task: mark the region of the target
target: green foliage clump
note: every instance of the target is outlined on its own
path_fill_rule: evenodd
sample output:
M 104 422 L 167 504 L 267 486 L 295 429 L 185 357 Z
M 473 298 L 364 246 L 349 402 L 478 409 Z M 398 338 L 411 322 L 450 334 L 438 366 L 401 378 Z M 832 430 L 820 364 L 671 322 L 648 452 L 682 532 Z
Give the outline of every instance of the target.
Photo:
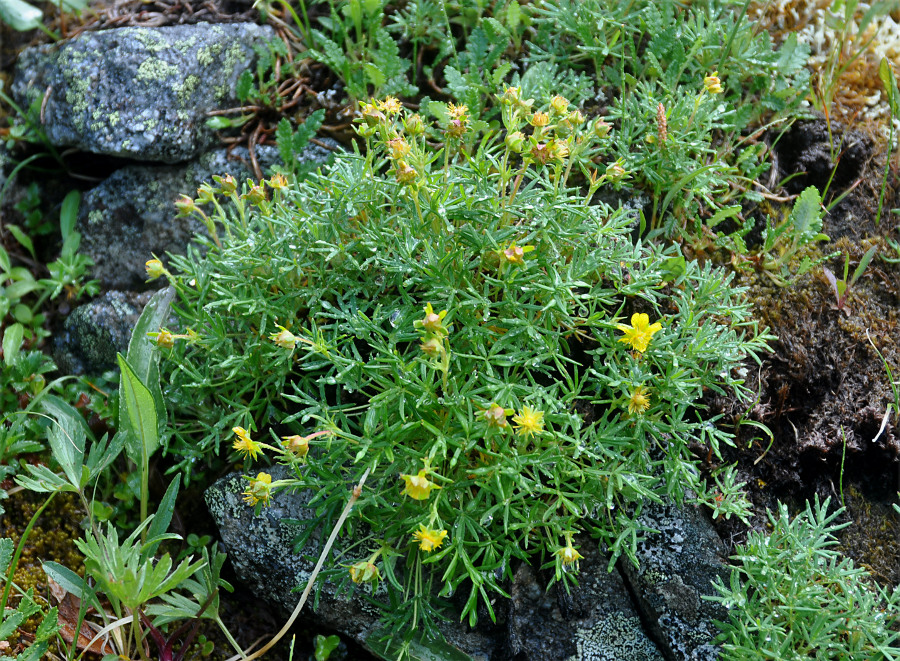
M 633 238 L 635 213 L 588 203 L 596 187 L 618 180 L 620 174 L 593 170 L 588 194 L 567 183 L 574 162 L 591 170 L 577 155 L 608 149 L 607 126 L 598 132 L 561 98 L 535 113 L 519 90 L 509 89 L 501 100 L 507 141 L 494 134 L 473 136 L 466 107 L 449 105 L 437 129 L 415 115 L 403 116 L 396 99 L 364 105 L 358 130 L 370 144 L 366 155 L 343 154 L 330 170 L 288 187 L 279 175 L 268 182 L 273 198 L 251 202 L 231 185 L 196 200 L 224 230 L 224 240 L 173 258 L 170 279 L 179 294 L 174 308 L 186 330 L 179 337 L 164 363 L 175 428 L 166 448 L 187 475 L 227 442 L 254 459 L 261 450 L 278 446 L 298 471 L 292 486 L 314 489 L 321 523 L 337 518 L 348 484 L 372 470 L 351 525 L 364 537 L 335 570 L 348 582 L 385 578 L 391 600 L 415 600 L 421 607 L 396 609 L 397 625 L 412 629 L 430 621 L 437 604 L 431 588 L 445 597 L 464 589 L 464 615 L 474 622 L 480 601 L 488 610 L 516 560 L 547 562 L 559 580 L 568 581 L 580 555 L 570 542 L 575 531 L 587 530 L 608 546 L 614 556 L 633 556 L 640 528 L 635 518 L 645 500 L 682 499 L 690 489 L 704 502 L 720 502 L 719 512 L 743 516 L 747 507 L 731 472 L 708 489 L 687 446 L 698 442 L 715 452 L 731 439 L 702 416 L 701 398 L 706 390 L 742 392 L 741 361 L 765 348 L 766 336 L 757 334 L 740 291 L 722 273 Z M 248 502 L 266 502 L 272 487 L 267 474 L 251 479 Z M 440 135 L 445 144 L 435 152 L 429 138 Z
M 733 571 L 729 587 L 719 579 L 716 587 L 720 596 L 709 598 L 731 609 L 730 621 L 718 624 L 723 632 L 719 638 L 728 659 L 773 659 L 791 661 L 812 658 L 857 659 L 900 659 L 900 633 L 896 625 L 900 611 L 900 590 L 887 591 L 874 584 L 868 572 L 832 548 L 838 543 L 835 534 L 850 523 L 834 524 L 844 508 L 828 514 L 829 499 L 820 504 L 817 496 L 814 504 L 808 503 L 805 511 L 792 520 L 785 505 L 780 505 L 778 517 L 770 513 L 771 533 L 752 532 L 733 558 L 740 564 Z

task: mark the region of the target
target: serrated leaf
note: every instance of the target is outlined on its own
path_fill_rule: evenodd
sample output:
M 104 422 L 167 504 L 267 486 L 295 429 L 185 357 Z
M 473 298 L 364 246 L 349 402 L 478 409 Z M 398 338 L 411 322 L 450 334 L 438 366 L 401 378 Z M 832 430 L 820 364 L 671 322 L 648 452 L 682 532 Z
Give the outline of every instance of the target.
M 725 207 L 716 212 L 706 223 L 708 227 L 713 228 L 721 222 L 738 214 L 741 210 L 741 205 L 735 205 L 733 206 Z
M 253 76 L 250 71 L 245 69 L 238 78 L 235 89 L 235 93 L 238 100 L 242 103 L 246 102 L 250 97 L 251 92 L 253 89 Z
M 276 129 L 276 143 L 282 163 L 287 167 L 291 167 L 293 160 L 293 150 L 292 143 L 293 133 L 290 122 L 287 118 L 283 117 L 279 122 Z
M 814 240 L 822 228 L 822 219 L 821 198 L 819 192 L 815 186 L 809 186 L 804 190 L 796 201 L 790 215 L 788 223 L 792 228 L 792 243 L 798 247 Z

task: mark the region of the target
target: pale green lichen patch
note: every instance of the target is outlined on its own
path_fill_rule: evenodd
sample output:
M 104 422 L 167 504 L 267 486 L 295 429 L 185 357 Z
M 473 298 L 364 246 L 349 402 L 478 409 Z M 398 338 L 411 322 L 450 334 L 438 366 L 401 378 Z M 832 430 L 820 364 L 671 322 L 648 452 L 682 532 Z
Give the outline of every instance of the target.
M 208 46 L 201 47 L 197 53 L 197 59 L 198 63 L 205 67 L 211 66 L 222 52 L 224 46 L 220 43 L 215 43 Z
M 135 80 L 143 81 L 148 80 L 157 81 L 174 76 L 178 74 L 178 68 L 175 66 L 157 58 L 149 57 L 140 64 Z
M 101 210 L 95 209 L 88 214 L 88 224 L 94 224 L 102 222 L 104 219 L 104 215 Z
M 134 28 L 132 36 L 146 48 L 150 52 L 155 53 L 170 47 L 170 45 L 160 36 L 146 28 Z
M 200 78 L 194 74 L 187 76 L 183 81 L 173 85 L 173 89 L 177 96 L 180 107 L 186 107 L 191 98 L 199 87 L 201 82 Z

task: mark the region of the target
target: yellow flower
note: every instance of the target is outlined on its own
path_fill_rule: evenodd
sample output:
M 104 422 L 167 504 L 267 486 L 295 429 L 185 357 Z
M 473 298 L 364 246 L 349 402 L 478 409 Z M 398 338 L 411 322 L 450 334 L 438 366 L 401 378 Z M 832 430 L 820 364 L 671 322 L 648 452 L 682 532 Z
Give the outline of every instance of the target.
M 245 458 L 249 457 L 256 460 L 261 450 L 260 444 L 251 438 L 248 431 L 241 427 L 234 427 L 232 430 L 238 438 L 233 445 L 233 449 L 244 454 Z
M 399 160 L 405 158 L 410 152 L 411 148 L 408 142 L 401 137 L 398 137 L 388 141 L 388 146 L 391 151 L 391 157 L 395 160 Z
M 401 495 L 407 495 L 416 500 L 427 500 L 430 496 L 431 491 L 435 489 L 440 489 L 441 487 L 430 481 L 427 476 L 427 469 L 423 468 L 416 475 L 402 474 L 400 476 L 405 485 Z
M 468 106 L 464 104 L 456 105 L 451 102 L 448 106 L 448 113 L 452 120 L 463 120 L 469 111 Z
M 351 579 L 354 583 L 358 584 L 370 582 L 380 579 L 380 574 L 376 565 L 370 561 L 361 561 L 352 565 L 348 568 Z
M 706 91 L 712 94 L 719 94 L 723 93 L 723 89 L 721 85 L 721 81 L 717 74 L 719 73 L 715 71 L 708 76 L 704 77 L 704 86 Z
M 650 401 L 648 389 L 642 385 L 638 386 L 632 391 L 628 401 L 628 410 L 631 415 L 640 414 L 644 413 L 650 407 Z
M 398 99 L 389 95 L 383 102 L 375 102 L 379 109 L 388 114 L 394 115 L 399 113 L 402 109 L 402 105 Z
M 553 553 L 560 558 L 563 565 L 568 565 L 577 564 L 578 561 L 584 557 L 571 545 L 571 541 L 567 540 L 566 546 L 560 548 Z
M 156 335 L 156 342 L 159 347 L 164 348 L 170 348 L 174 347 L 174 340 L 175 338 L 171 332 L 165 329 L 161 329 Z
M 277 333 L 270 334 L 269 337 L 275 344 L 281 348 L 288 349 L 294 349 L 298 340 L 297 337 L 282 326 L 276 325 L 277 328 L 282 329 Z
M 166 273 L 162 263 L 159 259 L 151 259 L 144 264 L 149 281 L 160 277 Z
M 543 420 L 544 412 L 534 410 L 527 406 L 524 406 L 519 414 L 513 417 L 513 421 L 517 427 L 516 433 L 519 435 L 529 436 L 542 432 L 544 425 Z
M 649 321 L 649 315 L 642 313 L 637 313 L 632 315 L 631 320 L 631 327 L 623 324 L 618 324 L 617 329 L 625 333 L 625 337 L 619 339 L 619 341 L 630 345 L 637 351 L 641 353 L 645 352 L 652 337 L 655 333 L 662 329 L 661 322 L 656 322 L 650 326 Z
M 250 484 L 247 490 L 243 492 L 244 499 L 249 505 L 254 506 L 261 501 L 264 505 L 268 505 L 271 497 L 272 481 L 271 476 L 263 472 L 259 472 L 256 478 L 245 478 L 250 480 Z
M 413 533 L 414 539 L 419 542 L 419 548 L 423 551 L 429 552 L 441 546 L 448 533 L 446 530 L 436 530 L 428 528 L 423 524 L 419 524 L 419 529 Z

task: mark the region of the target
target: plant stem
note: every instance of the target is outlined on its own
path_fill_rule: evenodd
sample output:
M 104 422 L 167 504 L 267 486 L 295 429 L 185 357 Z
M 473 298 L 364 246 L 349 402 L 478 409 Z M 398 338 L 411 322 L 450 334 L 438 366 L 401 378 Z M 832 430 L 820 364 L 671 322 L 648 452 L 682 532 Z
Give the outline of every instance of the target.
M 297 618 L 311 591 L 315 581 L 324 564 L 326 558 L 331 549 L 342 526 L 360 495 L 365 482 L 371 469 L 367 468 L 363 474 L 358 484 L 353 490 L 348 502 L 334 526 L 330 535 L 324 546 L 312 573 L 296 607 L 288 620 L 282 628 L 265 646 L 248 657 L 245 657 L 245 661 L 251 661 L 260 657 L 277 643 L 289 630 Z M 243 657 L 239 655 L 231 657 L 226 661 L 237 661 Z

